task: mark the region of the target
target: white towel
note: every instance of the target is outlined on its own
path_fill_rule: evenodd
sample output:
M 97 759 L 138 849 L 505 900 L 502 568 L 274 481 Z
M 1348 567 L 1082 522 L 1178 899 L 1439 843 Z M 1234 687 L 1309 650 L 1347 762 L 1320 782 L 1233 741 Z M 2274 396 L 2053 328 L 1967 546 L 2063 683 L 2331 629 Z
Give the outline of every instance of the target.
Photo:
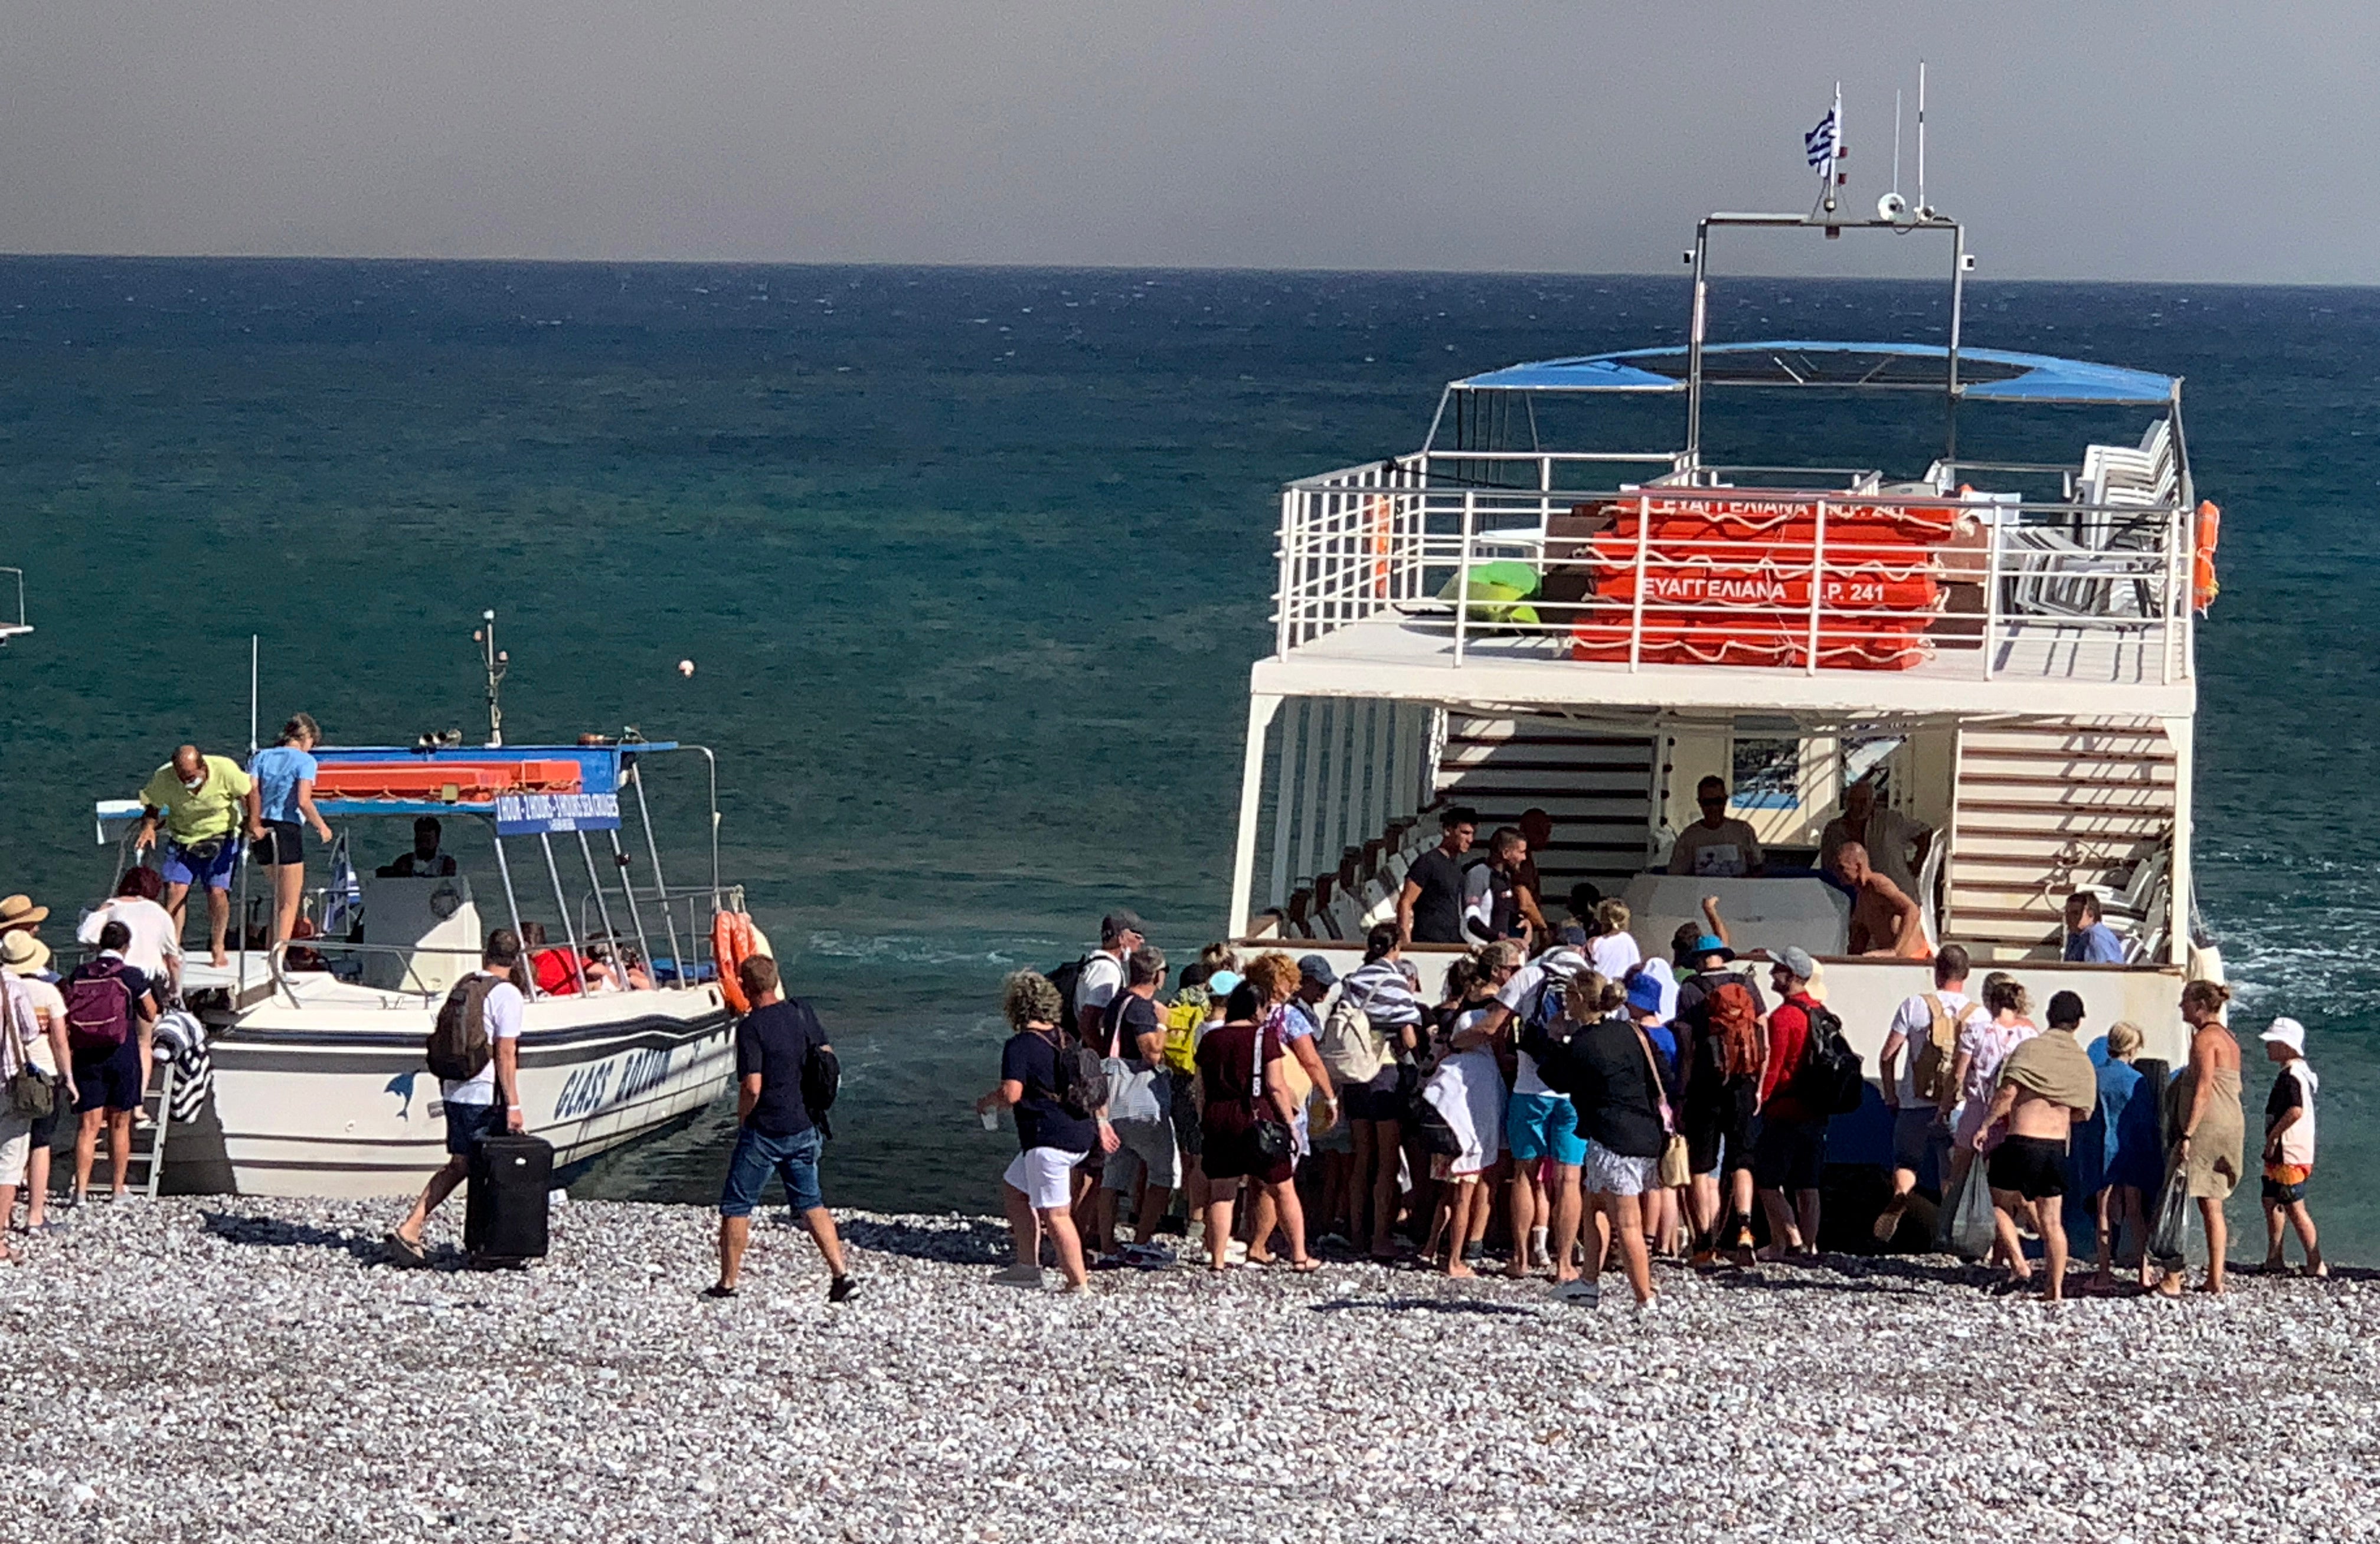
M 1481 1047 L 1447 1057 L 1425 1086 L 1421 1097 L 1437 1111 L 1463 1143 L 1463 1151 L 1449 1165 L 1454 1173 L 1478 1173 L 1493 1165 L 1500 1155 L 1506 1089 L 1493 1052 Z

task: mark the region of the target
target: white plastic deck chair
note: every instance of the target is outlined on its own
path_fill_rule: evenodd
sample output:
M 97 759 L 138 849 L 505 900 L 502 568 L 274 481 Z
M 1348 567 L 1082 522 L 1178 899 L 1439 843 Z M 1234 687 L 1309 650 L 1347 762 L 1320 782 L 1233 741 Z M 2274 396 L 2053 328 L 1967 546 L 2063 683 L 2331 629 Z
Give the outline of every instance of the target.
M 1342 889 L 1335 889 L 1324 914 L 1325 918 L 1338 939 L 1344 941 L 1360 940 L 1364 933 L 1363 913 L 1356 901 Z

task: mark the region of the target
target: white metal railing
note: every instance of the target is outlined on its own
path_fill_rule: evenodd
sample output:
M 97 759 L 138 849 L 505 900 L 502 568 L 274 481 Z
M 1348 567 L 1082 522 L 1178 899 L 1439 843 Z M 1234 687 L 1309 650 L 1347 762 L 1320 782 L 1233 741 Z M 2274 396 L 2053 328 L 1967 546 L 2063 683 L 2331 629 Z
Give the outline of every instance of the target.
M 1377 618 L 1450 640 L 1452 663 L 1481 649 L 1611 663 L 1752 665 L 1799 670 L 1903 669 L 1940 659 L 1989 679 L 2011 668 L 2031 675 L 2056 650 L 2075 676 L 2174 683 L 2190 677 L 2191 523 L 2180 505 L 2029 503 L 1990 493 L 1881 493 L 1871 473 L 1850 479 L 1853 491 L 1708 485 L 1714 468 L 1670 472 L 1633 488 L 1597 492 L 1560 490 L 1555 474 L 1585 457 L 1503 456 L 1538 468 L 1539 489 L 1448 482 L 1446 463 L 1495 463 L 1495 456 L 1438 452 L 1352 468 L 1292 484 L 1283 494 L 1275 622 L 1281 654 Z

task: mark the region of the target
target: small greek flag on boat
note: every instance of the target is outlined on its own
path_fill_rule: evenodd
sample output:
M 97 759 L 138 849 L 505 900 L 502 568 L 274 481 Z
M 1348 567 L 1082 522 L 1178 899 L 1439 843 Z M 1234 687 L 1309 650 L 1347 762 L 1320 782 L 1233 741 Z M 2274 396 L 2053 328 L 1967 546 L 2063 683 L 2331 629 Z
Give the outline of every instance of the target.
M 1832 107 L 1817 125 L 1805 134 L 1805 152 L 1808 165 L 1822 176 L 1828 175 L 1839 152 L 1840 120 L 1838 111 Z

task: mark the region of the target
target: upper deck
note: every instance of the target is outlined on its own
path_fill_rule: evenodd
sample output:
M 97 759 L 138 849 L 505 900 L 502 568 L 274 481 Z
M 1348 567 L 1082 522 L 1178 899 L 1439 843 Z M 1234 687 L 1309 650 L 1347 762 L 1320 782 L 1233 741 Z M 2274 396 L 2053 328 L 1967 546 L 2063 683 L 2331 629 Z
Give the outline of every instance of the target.
M 1881 207 L 1875 221 L 1843 216 L 1831 192 L 1811 214 L 1717 213 L 1698 225 L 1686 344 L 1513 365 L 1450 383 L 1421 449 L 1289 484 L 1282 496 L 1273 654 L 1254 668 L 1257 697 L 1366 697 L 1518 709 L 1593 710 L 1601 717 L 1778 712 L 1803 719 L 2131 715 L 2185 718 L 2194 711 L 2193 608 L 2212 593 L 2212 509 L 2197 505 L 2183 440 L 2179 379 L 2125 367 L 1963 346 L 1964 226 L 1929 208 Z M 1951 262 L 1943 342 L 1712 341 L 1706 334 L 1712 237 L 1737 228 L 1948 236 Z M 1706 407 L 1750 395 L 1826 409 L 1791 431 L 1761 424 L 1753 455 L 1717 453 Z M 1961 412 L 1989 433 L 2021 421 L 2022 460 L 1961 455 Z M 1640 449 L 1665 398 L 1682 407 L 1675 448 Z
M 1698 466 L 1688 456 L 1429 449 L 1300 480 L 1283 492 L 1273 655 L 1255 667 L 1255 690 L 1277 696 L 1379 696 L 1446 702 L 1961 717 L 2007 713 L 2189 715 L 2194 700 L 2192 591 L 2195 526 L 2173 417 L 2165 416 L 2137 444 L 2080 446 L 2070 465 L 1936 461 L 1917 479 L 1889 482 L 1881 470 Z

